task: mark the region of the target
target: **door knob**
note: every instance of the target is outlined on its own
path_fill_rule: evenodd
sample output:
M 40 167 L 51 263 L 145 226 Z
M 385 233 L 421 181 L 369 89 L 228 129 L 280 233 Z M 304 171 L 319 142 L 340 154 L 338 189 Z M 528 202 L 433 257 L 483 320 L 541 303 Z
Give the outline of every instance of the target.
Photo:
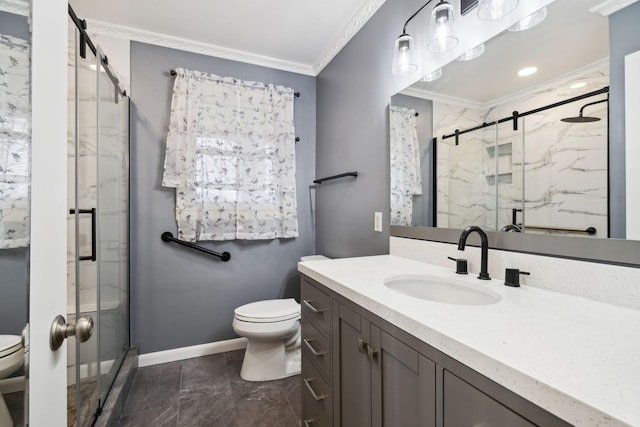
M 52 324 L 50 334 L 50 348 L 54 351 L 58 350 L 66 338 L 70 336 L 75 336 L 78 342 L 85 342 L 92 336 L 94 328 L 94 320 L 89 316 L 84 316 L 79 318 L 76 323 L 71 323 L 67 324 L 65 318 L 61 315 L 57 315 Z

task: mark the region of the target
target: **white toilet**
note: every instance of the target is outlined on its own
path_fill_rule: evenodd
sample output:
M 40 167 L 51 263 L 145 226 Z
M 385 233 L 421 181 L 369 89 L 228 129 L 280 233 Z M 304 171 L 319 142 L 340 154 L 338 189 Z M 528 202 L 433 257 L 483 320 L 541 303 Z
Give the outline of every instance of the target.
M 240 374 L 241 378 L 248 381 L 265 381 L 278 379 L 300 374 L 300 306 L 294 298 L 288 299 L 266 300 L 247 304 L 234 309 L 233 329 L 240 336 L 248 338 L 248 342 Z
M 248 342 L 240 374 L 241 378 L 248 381 L 266 381 L 289 377 L 301 373 L 300 346 L 301 342 L 300 321 L 301 312 L 300 306 L 294 298 L 289 299 L 267 300 L 250 303 L 239 307 L 234 310 L 233 329 L 239 336 L 248 338 Z M 321 255 L 300 257 L 302 262 L 330 259 Z
M 0 335 L 0 380 L 7 378 L 21 367 L 24 362 L 24 349 L 22 343 L 21 337 L 16 335 Z M 13 423 L 4 399 L 0 393 L 0 426 L 12 426 Z

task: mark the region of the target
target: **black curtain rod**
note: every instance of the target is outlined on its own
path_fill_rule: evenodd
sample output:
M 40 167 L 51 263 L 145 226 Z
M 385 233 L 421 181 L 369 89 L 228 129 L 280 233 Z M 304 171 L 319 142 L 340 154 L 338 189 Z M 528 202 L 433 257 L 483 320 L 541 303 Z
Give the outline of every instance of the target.
M 514 121 L 514 130 L 517 130 L 517 121 L 519 117 L 523 117 L 550 109 L 587 98 L 609 92 L 609 86 L 604 87 L 604 88 L 565 100 L 522 113 L 514 111 L 512 116 L 506 117 L 490 123 L 484 123 L 475 127 L 461 131 L 456 129 L 454 133 L 447 135 L 443 135 L 442 139 L 448 139 L 446 138 L 456 137 L 456 145 L 458 145 L 457 137 L 460 135 L 497 124 L 512 120 Z
M 171 71 L 170 69 L 170 74 L 171 76 L 175 76 L 177 75 L 176 71 L 172 69 Z M 298 98 L 300 97 L 300 92 L 294 92 L 294 96 Z
M 218 257 L 225 262 L 229 261 L 231 257 L 230 253 L 228 252 L 219 253 L 200 246 L 196 245 L 195 244 L 174 238 L 172 233 L 167 231 L 167 232 L 162 233 L 161 238 L 164 242 L 174 242 L 192 249 L 199 251 Z
M 98 55 L 96 47 L 90 38 L 86 31 L 87 25 L 85 20 L 80 20 L 69 3 L 68 8 L 68 13 L 80 33 L 80 54 L 82 58 L 86 58 L 86 47 L 88 45 L 94 56 Z M 127 95 L 126 91 L 121 88 L 118 79 L 112 72 L 108 66 L 108 57 L 106 56 L 100 59 L 107 75 L 116 88 L 119 93 L 126 97 Z

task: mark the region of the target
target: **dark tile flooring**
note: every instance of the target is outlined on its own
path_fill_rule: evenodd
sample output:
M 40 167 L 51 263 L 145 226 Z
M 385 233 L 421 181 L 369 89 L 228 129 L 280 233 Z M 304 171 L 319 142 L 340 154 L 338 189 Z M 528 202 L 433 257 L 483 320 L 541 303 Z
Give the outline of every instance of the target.
M 168 427 L 172 426 L 241 427 L 278 427 L 299 426 L 301 413 L 300 376 L 266 382 L 248 382 L 241 379 L 239 374 L 245 350 L 231 352 L 140 368 L 137 372 L 120 421 L 120 426 L 157 426 Z

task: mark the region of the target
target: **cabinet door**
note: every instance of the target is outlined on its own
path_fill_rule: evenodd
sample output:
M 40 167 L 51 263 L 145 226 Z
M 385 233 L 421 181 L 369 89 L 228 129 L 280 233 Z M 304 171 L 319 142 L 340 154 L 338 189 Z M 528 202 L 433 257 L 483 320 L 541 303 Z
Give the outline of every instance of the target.
M 334 381 L 334 390 L 339 397 L 338 407 L 334 415 L 337 424 L 344 427 L 371 426 L 371 394 L 370 365 L 367 353 L 367 346 L 370 335 L 370 323 L 353 311 L 340 304 L 337 316 L 337 327 L 334 333 L 334 347 L 339 354 L 333 359 L 337 362 L 336 367 L 338 379 Z
M 459 378 L 444 369 L 443 379 L 444 383 L 444 409 L 443 413 L 444 427 L 472 426 L 495 427 L 507 426 L 512 427 L 534 427 L 532 423 Z
M 436 393 L 435 375 L 436 365 L 412 348 L 372 324 L 371 329 L 371 348 L 369 352 L 371 357 L 373 410 L 372 415 L 372 426 L 377 427 L 393 427 L 397 426 L 410 427 L 435 427 Z

